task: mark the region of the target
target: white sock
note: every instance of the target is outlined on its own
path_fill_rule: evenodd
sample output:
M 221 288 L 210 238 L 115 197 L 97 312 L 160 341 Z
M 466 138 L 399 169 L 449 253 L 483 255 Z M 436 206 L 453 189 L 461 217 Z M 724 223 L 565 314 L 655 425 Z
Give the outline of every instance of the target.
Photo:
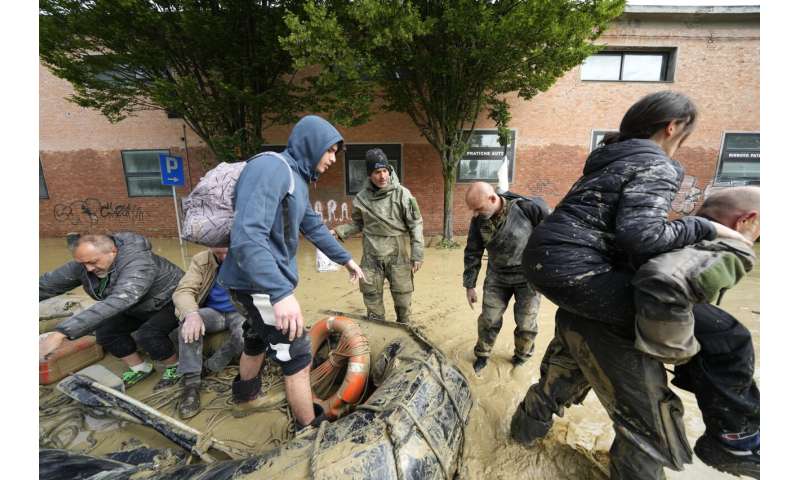
M 143 362 L 137 365 L 131 367 L 130 366 L 131 370 L 142 372 L 144 373 L 148 373 L 153 370 L 153 366 L 150 362 L 143 361 Z

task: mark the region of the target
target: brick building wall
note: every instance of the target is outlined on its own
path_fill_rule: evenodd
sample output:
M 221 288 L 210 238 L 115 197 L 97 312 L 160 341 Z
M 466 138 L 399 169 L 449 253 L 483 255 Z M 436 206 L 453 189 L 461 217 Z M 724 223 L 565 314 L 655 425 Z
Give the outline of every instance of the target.
M 580 66 L 568 72 L 550 89 L 527 101 L 509 95 L 513 118 L 510 126 L 516 130 L 516 157 L 510 189 L 518 193 L 542 196 L 553 207 L 579 176 L 590 147 L 592 130 L 615 130 L 628 107 L 644 94 L 670 88 L 689 94 L 701 110 L 697 128 L 675 156 L 687 169 L 684 184 L 673 204 L 674 214 L 690 213 L 698 204 L 715 177 L 723 131 L 759 132 L 759 15 L 626 14 L 601 36 L 600 43 L 613 46 L 675 48 L 675 70 L 672 82 L 613 82 L 580 80 Z M 97 112 L 82 109 L 64 100 L 71 92 L 69 84 L 54 77 L 44 67 L 40 68 L 40 159 L 50 198 L 40 200 L 40 236 L 62 235 L 70 231 L 110 231 L 128 229 L 155 236 L 176 235 L 174 205 L 171 197 L 128 197 L 120 151 L 131 149 L 169 149 L 171 153 L 186 157 L 181 119 L 168 119 L 163 112 L 146 112 L 112 125 Z M 427 235 L 441 234 L 443 219 L 443 190 L 441 168 L 436 153 L 405 115 L 384 112 L 362 126 L 341 130 L 348 143 L 401 143 L 403 182 L 419 200 Z M 345 193 L 345 161 L 341 159 L 310 189 L 312 201 L 330 225 L 348 221 L 352 198 Z M 189 176 L 195 183 L 206 167 L 213 164 L 212 156 L 197 136 L 187 129 Z M 465 233 L 470 219 L 462 199 L 468 184 L 458 183 L 454 193 L 454 224 L 457 235 Z M 284 144 L 289 134 L 289 125 L 267 130 L 267 143 Z M 483 119 L 477 128 L 492 128 L 491 121 Z M 179 195 L 189 193 L 186 188 L 177 190 Z

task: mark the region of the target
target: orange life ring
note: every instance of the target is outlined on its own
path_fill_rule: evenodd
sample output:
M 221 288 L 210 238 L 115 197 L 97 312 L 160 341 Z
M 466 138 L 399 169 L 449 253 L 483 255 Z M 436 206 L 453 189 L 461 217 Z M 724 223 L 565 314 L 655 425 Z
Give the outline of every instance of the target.
M 357 324 L 353 320 L 340 316 L 328 318 L 313 325 L 310 331 L 311 349 L 314 356 L 331 331 L 341 334 L 340 343 L 343 347 L 343 354 L 348 358 L 347 371 L 345 378 L 337 392 L 326 399 L 320 399 L 314 396 L 314 401 L 322 406 L 326 415 L 332 419 L 338 418 L 343 412 L 345 407 L 356 403 L 360 400 L 366 387 L 369 373 L 370 361 L 369 350 L 356 355 L 353 354 L 354 347 L 366 345 L 366 340 Z M 339 367 L 338 362 L 334 355 L 329 355 L 328 359 L 316 368 L 314 372 L 335 369 Z

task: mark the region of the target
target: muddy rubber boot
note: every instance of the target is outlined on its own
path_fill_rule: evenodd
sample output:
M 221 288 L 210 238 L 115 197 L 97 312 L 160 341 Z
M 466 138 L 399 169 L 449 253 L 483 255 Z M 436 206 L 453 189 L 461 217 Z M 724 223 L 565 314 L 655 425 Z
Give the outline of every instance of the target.
M 705 432 L 697 441 L 694 447 L 694 452 L 701 461 L 707 465 L 719 471 L 738 476 L 746 476 L 756 479 L 760 479 L 760 446 L 750 450 L 734 450 L 729 448 L 711 435 Z
M 523 409 L 523 404 L 521 403 L 515 412 L 512 418 L 510 430 L 511 436 L 516 442 L 529 446 L 533 445 L 535 441 L 546 436 L 553 424 L 552 419 L 548 421 L 543 421 L 530 417 Z
M 527 359 L 520 357 L 515 354 L 514 354 L 512 358 L 511 362 L 514 367 L 517 367 L 523 365 L 527 360 Z
M 178 408 L 178 414 L 181 419 L 188 419 L 196 415 L 200 412 L 201 403 L 200 402 L 200 383 L 192 383 L 184 386 L 180 401 Z
M 487 357 L 477 357 L 473 364 L 473 368 L 476 374 L 478 373 L 486 367 L 488 359 Z

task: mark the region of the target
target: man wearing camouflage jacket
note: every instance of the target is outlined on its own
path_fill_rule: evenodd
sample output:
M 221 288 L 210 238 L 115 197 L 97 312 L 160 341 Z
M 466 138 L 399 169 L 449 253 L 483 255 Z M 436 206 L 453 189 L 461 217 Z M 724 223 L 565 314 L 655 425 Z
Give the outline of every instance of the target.
M 383 289 L 384 279 L 388 279 L 398 322 L 408 323 L 411 310 L 411 300 L 413 289 L 413 276 L 422 265 L 424 253 L 423 222 L 417 202 L 408 189 L 401 185 L 384 152 L 378 148 L 367 151 L 366 156 L 368 177 L 363 188 L 353 200 L 352 222 L 338 227 L 331 232 L 343 240 L 359 232 L 363 232 L 363 254 L 361 266 L 366 278 L 359 283 L 369 317 L 384 320 Z M 410 238 L 411 254 L 409 259 L 406 243 L 406 238 Z
M 515 366 L 523 363 L 531 357 L 534 347 L 534 341 L 538 331 L 537 318 L 541 295 L 529 286 L 523 274 L 522 265 L 522 252 L 532 231 L 549 213 L 549 209 L 543 201 L 527 199 L 510 193 L 497 194 L 487 182 L 476 182 L 469 187 L 466 196 L 466 202 L 473 214 L 464 255 L 463 285 L 466 289 L 467 300 L 471 308 L 477 300 L 476 284 L 484 250 L 488 250 L 488 266 L 483 288 L 482 312 L 478 319 L 478 339 L 474 349 L 476 359 L 473 366 L 476 373 L 484 368 L 502 325 L 503 315 L 512 296 L 515 298 L 514 316 L 517 327 L 514 332 L 515 350 L 512 362 Z

